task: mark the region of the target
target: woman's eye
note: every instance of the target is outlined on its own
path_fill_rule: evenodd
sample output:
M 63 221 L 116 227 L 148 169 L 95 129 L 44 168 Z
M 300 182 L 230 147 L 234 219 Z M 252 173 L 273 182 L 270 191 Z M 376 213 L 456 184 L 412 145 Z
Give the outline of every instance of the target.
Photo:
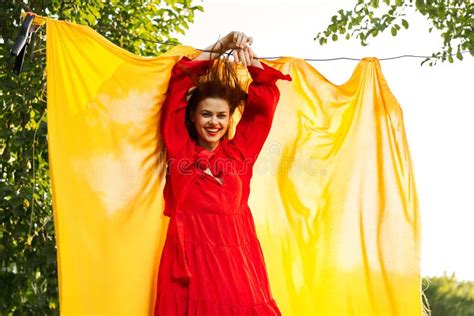
M 223 119 L 226 118 L 226 115 L 219 115 L 218 117 Z

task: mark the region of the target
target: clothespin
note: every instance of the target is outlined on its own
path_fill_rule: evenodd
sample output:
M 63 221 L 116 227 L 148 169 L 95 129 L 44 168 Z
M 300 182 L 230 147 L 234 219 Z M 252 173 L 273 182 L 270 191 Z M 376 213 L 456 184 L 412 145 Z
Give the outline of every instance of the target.
M 16 57 L 15 59 L 15 63 L 13 68 L 13 72 L 18 76 L 21 71 L 27 47 L 31 40 L 32 34 L 36 32 L 38 28 L 38 25 L 34 25 L 33 22 L 35 18 L 36 14 L 31 12 L 27 12 L 26 17 L 22 24 L 20 33 L 17 38 L 13 47 L 10 52 L 12 56 Z

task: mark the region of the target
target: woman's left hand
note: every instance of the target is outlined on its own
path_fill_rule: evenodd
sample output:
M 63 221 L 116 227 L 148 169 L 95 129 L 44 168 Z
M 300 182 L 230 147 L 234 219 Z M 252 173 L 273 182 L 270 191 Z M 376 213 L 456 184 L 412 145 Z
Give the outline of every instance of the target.
M 254 55 L 250 47 L 246 46 L 245 48 L 239 49 L 234 50 L 232 54 L 236 63 L 241 63 L 245 66 L 251 65 L 252 63 L 253 55 Z
M 238 49 L 233 52 L 234 59 L 236 63 L 242 63 L 245 67 L 250 66 L 254 66 L 263 69 L 263 67 L 261 63 L 256 55 L 250 46 L 248 46 L 242 49 Z

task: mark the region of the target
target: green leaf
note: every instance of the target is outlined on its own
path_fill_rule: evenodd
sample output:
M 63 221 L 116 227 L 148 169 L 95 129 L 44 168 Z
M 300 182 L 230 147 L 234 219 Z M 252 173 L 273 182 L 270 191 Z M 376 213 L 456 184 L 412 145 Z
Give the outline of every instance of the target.
M 408 29 L 409 25 L 408 21 L 404 19 L 402 19 L 402 24 L 405 29 Z
M 335 41 L 337 41 L 338 37 L 337 34 L 333 34 L 332 36 L 332 40 Z
M 369 35 L 373 35 L 371 36 L 375 37 L 377 36 L 379 31 L 378 30 L 377 28 L 373 28 L 370 30 L 369 31 L 367 35 L 367 38 Z
M 199 11 L 204 12 L 204 8 L 203 7 L 198 5 L 198 6 L 191 7 L 193 8 L 191 9 L 195 9 Z
M 419 11 L 423 12 L 425 8 L 425 5 L 423 0 L 417 0 L 415 1 L 416 7 Z
M 379 0 L 372 0 L 370 1 L 371 5 L 375 8 L 378 8 L 379 6 Z
M 423 64 L 430 61 L 430 58 L 427 58 L 421 62 L 421 66 L 423 66 Z
M 396 36 L 397 34 L 397 30 L 394 26 L 393 28 L 392 26 L 391 31 L 392 36 Z

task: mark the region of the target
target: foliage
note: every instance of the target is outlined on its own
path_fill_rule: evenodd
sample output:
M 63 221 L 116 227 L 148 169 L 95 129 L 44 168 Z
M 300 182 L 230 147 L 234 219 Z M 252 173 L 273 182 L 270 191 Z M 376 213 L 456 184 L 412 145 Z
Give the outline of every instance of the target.
M 330 37 L 334 42 L 339 38 L 338 34 L 343 35 L 345 39 L 358 38 L 362 46 L 366 46 L 370 37 L 375 37 L 388 29 L 394 37 L 398 34 L 402 27 L 408 29 L 410 24 L 405 18 L 405 11 L 412 10 L 424 16 L 431 23 L 430 32 L 434 29 L 440 30 L 443 43 L 440 51 L 432 53 L 431 57 L 427 58 L 424 62 L 429 61 L 430 66 L 436 64 L 437 60 L 453 62 L 453 54 L 460 60 L 464 58 L 461 52 L 468 51 L 474 56 L 474 2 L 469 0 L 410 0 L 406 1 L 400 0 L 359 0 L 352 10 L 339 10 L 337 15 L 332 16 L 331 21 L 326 30 L 318 33 L 315 39 L 322 45 L 327 43 Z
M 203 11 L 202 7 L 193 5 L 191 0 L 171 0 L 158 2 L 149 0 L 107 1 L 94 0 L 86 2 L 78 0 L 22 1 L 5 0 L 0 2 L 0 101 L 0 174 L 0 310 L 2 315 L 43 315 L 58 314 L 58 293 L 55 231 L 52 211 L 48 159 L 46 116 L 45 43 L 45 27 L 38 30 L 29 47 L 22 72 L 18 77 L 11 73 L 13 62 L 9 52 L 19 31 L 21 10 L 32 11 L 40 15 L 63 19 L 91 26 L 116 44 L 134 53 L 142 55 L 154 55 L 167 50 L 170 46 L 143 40 L 139 38 L 179 44 L 173 33 L 183 33 L 193 21 L 196 10 Z
M 431 316 L 465 316 L 474 315 L 474 282 L 470 281 L 457 281 L 454 273 L 450 276 L 444 275 L 440 277 L 432 277 L 424 279 L 424 292 L 430 305 L 431 312 Z
M 41 15 L 59 18 L 90 25 L 116 44 L 132 52 L 143 55 L 154 55 L 167 50 L 169 46 L 139 39 L 143 38 L 171 43 L 179 43 L 171 34 L 184 32 L 193 21 L 196 10 L 202 11 L 202 7 L 192 5 L 191 1 L 169 1 L 154 5 L 151 1 L 137 0 L 122 1 L 112 0 L 105 5 L 103 1 L 94 0 L 83 6 L 79 0 L 23 1 L 4 0 L 0 2 L 0 57 L 3 61 L 0 66 L 0 157 L 1 176 L 0 181 L 0 309 L 2 315 L 55 315 L 59 314 L 55 231 L 52 216 L 47 140 L 45 90 L 45 28 L 40 29 L 33 40 L 20 76 L 13 76 L 11 72 L 12 60 L 8 55 L 19 30 L 21 9 L 33 11 Z M 452 277 L 434 277 L 425 292 L 431 305 L 432 315 L 473 315 L 474 283 L 456 282 Z

